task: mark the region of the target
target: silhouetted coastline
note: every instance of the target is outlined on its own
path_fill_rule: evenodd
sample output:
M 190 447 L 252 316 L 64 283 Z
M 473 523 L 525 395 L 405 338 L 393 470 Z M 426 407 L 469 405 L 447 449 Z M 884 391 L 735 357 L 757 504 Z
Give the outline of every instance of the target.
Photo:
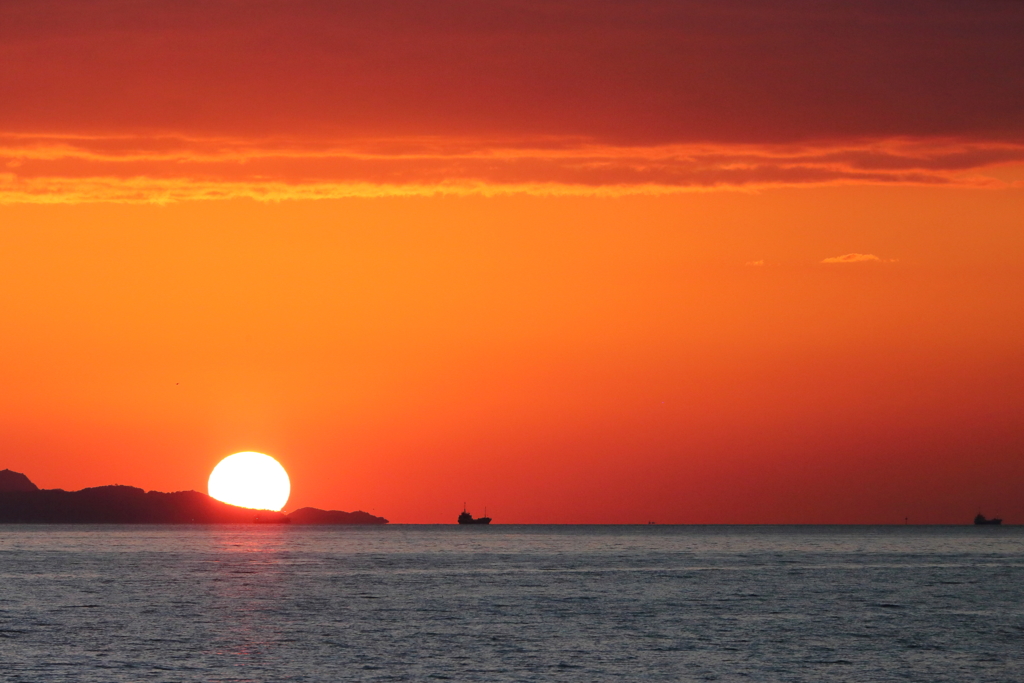
M 312 508 L 303 508 L 290 514 L 272 511 L 243 508 L 220 502 L 205 494 L 194 491 L 166 493 L 119 485 L 93 487 L 71 492 L 60 489 L 41 490 L 23 474 L 3 469 L 0 473 L 0 523 L 83 524 L 213 524 L 268 523 L 335 525 L 387 524 L 389 520 L 362 512 L 325 511 Z
M 294 511 L 288 514 L 288 518 L 292 524 L 311 525 L 334 525 L 357 524 L 385 524 L 389 521 L 362 511 L 348 512 L 333 510 L 323 510 L 310 507 L 306 507 Z

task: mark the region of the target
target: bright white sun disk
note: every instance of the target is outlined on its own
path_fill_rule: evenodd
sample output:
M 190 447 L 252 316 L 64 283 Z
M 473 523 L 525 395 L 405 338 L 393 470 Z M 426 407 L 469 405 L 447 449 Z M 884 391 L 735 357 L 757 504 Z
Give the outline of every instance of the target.
M 226 457 L 215 467 L 210 476 L 208 484 L 208 491 L 210 496 L 222 502 L 237 506 L 256 509 L 279 511 L 285 506 L 290 494 L 290 481 L 285 469 L 272 457 L 258 452 L 241 452 Z

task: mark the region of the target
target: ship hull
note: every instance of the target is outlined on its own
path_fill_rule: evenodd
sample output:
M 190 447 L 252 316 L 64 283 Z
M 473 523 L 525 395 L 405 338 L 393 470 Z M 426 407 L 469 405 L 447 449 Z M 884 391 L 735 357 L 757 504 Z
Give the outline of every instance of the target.
M 459 515 L 457 522 L 461 525 L 468 524 L 490 524 L 491 518 L 485 515 L 484 517 L 479 518 L 475 518 L 465 510 Z

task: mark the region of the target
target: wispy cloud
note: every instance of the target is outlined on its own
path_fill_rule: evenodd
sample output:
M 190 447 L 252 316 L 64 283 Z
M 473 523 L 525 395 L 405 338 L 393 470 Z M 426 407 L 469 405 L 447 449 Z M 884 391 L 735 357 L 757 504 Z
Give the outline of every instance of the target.
M 1024 145 L 1005 143 L 961 143 L 945 140 L 889 140 L 811 145 L 741 145 L 737 144 L 637 146 L 598 144 L 583 138 L 558 137 L 500 140 L 462 138 L 416 137 L 347 140 L 207 138 L 181 135 L 113 136 L 0 134 L 0 202 L 164 202 L 241 197 L 268 200 L 449 194 L 615 195 L 839 184 L 890 184 L 997 187 L 1003 183 L 983 173 L 984 169 L 1005 164 L 1024 164 Z
M 878 262 L 883 262 L 881 258 L 873 254 L 850 253 L 844 255 L 826 258 L 821 261 L 821 263 L 828 264 L 844 264 L 855 263 Z

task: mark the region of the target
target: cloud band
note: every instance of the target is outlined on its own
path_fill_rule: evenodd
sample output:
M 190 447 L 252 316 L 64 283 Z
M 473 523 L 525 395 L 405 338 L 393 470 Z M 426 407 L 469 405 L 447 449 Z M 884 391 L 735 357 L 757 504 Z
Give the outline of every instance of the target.
M 359 140 L 314 140 L 207 138 L 174 135 L 114 136 L 0 134 L 0 202 L 52 203 L 109 201 L 154 203 L 243 197 L 264 200 L 451 194 L 615 195 L 836 184 L 883 184 L 997 187 L 1006 184 L 985 172 L 1001 165 L 1024 164 L 1024 144 L 895 139 L 807 145 L 704 145 L 614 146 L 577 138 L 554 137 L 513 140 L 410 138 Z

